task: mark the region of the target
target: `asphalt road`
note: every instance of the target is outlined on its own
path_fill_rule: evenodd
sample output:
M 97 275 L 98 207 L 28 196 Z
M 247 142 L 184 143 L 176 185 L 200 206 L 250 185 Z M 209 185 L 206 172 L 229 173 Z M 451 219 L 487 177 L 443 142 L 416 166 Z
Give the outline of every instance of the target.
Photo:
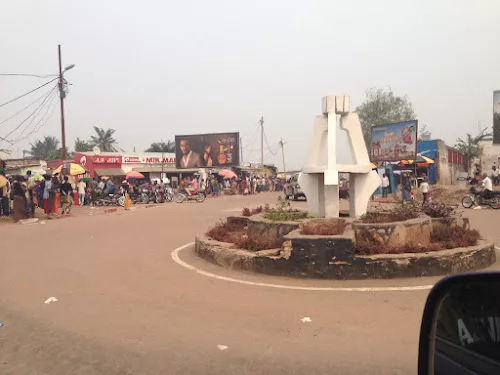
M 268 193 L 254 197 L 231 197 L 208 200 L 204 203 L 165 204 L 152 208 L 141 208 L 134 211 L 88 215 L 86 211 L 72 218 L 28 225 L 8 224 L 0 226 L 0 336 L 0 374 L 32 375 L 37 374 L 77 375 L 174 374 L 416 374 L 418 334 L 421 316 L 428 290 L 375 291 L 296 290 L 237 283 L 208 276 L 183 267 L 172 260 L 171 251 L 193 241 L 195 236 L 222 217 L 239 212 L 243 206 L 253 207 L 266 202 L 275 204 L 276 194 Z M 253 282 L 310 288 L 319 287 L 327 288 L 400 287 L 434 284 L 437 278 L 360 281 L 340 281 L 300 280 L 237 272 L 221 268 L 197 258 L 189 247 L 178 253 L 182 261 L 211 274 Z M 474 227 L 481 227 L 483 234 L 500 243 L 497 225 L 500 212 L 490 210 L 468 211 Z M 52 295 L 58 302 L 44 303 Z M 307 316 L 312 322 L 301 322 Z

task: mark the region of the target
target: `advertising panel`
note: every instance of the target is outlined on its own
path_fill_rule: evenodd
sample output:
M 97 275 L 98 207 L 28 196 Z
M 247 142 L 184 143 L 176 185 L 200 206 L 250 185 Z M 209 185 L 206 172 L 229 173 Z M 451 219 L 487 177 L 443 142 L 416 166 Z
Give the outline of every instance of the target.
M 371 161 L 386 161 L 415 160 L 417 152 L 417 136 L 418 120 L 409 121 L 373 126 L 371 129 Z
M 230 167 L 239 165 L 239 133 L 234 133 L 205 134 L 178 136 L 175 137 L 176 151 L 176 168 L 181 169 L 203 167 Z
M 493 143 L 496 144 L 500 144 L 500 91 L 494 91 L 493 96 Z

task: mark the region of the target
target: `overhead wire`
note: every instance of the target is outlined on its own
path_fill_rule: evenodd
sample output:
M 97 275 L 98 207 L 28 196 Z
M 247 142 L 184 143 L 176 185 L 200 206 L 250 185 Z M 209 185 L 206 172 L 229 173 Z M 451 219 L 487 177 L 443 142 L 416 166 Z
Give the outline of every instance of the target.
M 266 134 L 264 130 L 264 138 L 268 152 L 269 152 L 273 155 L 277 155 L 279 148 L 274 152 L 271 149 L 271 147 L 275 147 L 277 144 L 279 147 L 279 143 L 275 144 L 271 146 L 270 146 L 267 140 Z
M 8 139 L 10 135 L 11 135 L 15 132 L 25 123 L 32 117 L 36 118 L 40 111 L 41 112 L 44 105 L 47 100 L 56 90 L 57 86 L 56 86 L 47 94 L 46 94 L 44 99 L 37 108 L 33 111 L 22 121 L 11 131 L 6 135 L 2 137 L 0 137 L 0 140 L 2 140 L 11 144 L 13 142 Z M 30 124 L 32 123 L 31 121 Z
M 58 74 L 40 75 L 34 74 L 16 73 L 0 73 L 0 76 L 17 76 L 28 77 L 47 78 L 51 77 L 58 76 Z
M 52 82 L 59 79 L 59 77 L 57 77 L 47 82 L 42 85 L 35 88 L 23 94 L 8 101 L 1 104 L 0 103 L 0 108 L 4 107 L 4 106 L 9 104 L 22 98 L 42 88 L 46 86 Z

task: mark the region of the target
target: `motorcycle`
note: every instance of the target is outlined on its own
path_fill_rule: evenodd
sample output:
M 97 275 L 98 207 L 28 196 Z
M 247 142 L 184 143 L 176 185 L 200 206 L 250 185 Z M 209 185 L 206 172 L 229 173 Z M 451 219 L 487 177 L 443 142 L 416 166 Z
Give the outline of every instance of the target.
M 165 192 L 165 201 L 168 202 L 172 202 L 174 197 L 174 195 L 172 189 L 173 188 L 167 188 Z
M 480 196 L 481 192 L 478 192 L 475 187 L 470 187 L 470 194 L 465 195 L 462 199 L 462 206 L 465 208 L 471 208 L 475 203 L 479 206 L 489 206 L 493 209 L 500 209 L 500 192 L 493 191 L 490 199 L 485 199 L 483 200 Z
M 175 195 L 175 199 L 177 203 L 181 203 L 185 201 L 194 200 L 195 200 L 199 203 L 204 202 L 206 197 L 205 196 L 204 192 L 200 191 L 189 193 L 191 194 L 188 193 L 184 190 L 180 191 L 178 191 Z
M 96 200 L 95 203 L 96 206 L 115 206 L 113 205 L 124 207 L 125 197 L 124 195 L 120 194 L 109 194 L 109 195 L 105 197 L 101 197 Z

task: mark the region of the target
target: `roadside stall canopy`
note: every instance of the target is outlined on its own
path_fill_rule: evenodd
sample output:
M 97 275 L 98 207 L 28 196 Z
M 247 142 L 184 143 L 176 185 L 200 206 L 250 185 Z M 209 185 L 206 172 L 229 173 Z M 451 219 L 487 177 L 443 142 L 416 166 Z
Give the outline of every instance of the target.
M 96 168 L 94 170 L 96 174 L 102 177 L 103 176 L 124 176 L 126 173 L 120 168 L 110 168 L 100 169 Z

